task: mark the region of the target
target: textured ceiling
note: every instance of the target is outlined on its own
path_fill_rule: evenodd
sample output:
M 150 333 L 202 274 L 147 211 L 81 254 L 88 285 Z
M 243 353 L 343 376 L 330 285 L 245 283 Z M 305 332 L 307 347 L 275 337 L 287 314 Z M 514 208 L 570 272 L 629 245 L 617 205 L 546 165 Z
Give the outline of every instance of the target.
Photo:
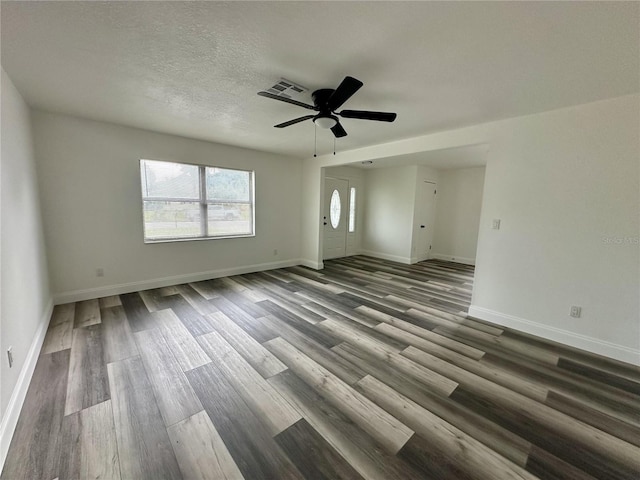
M 503 118 L 523 115 L 637 92 L 639 88 L 639 2 L 227 2 L 1 2 L 1 63 L 29 104 L 37 108 L 195 138 L 304 157 L 313 153 L 314 125 L 309 121 L 281 130 L 272 125 L 306 114 L 304 109 L 256 96 L 283 76 L 311 89 L 335 87 L 346 74 L 364 81 L 364 86 L 344 108 L 395 111 L 399 118 L 392 124 L 346 119 L 342 121 L 350 136 L 338 140 L 337 149 L 345 150 Z M 331 132 L 318 130 L 318 153 L 326 153 L 334 146 Z

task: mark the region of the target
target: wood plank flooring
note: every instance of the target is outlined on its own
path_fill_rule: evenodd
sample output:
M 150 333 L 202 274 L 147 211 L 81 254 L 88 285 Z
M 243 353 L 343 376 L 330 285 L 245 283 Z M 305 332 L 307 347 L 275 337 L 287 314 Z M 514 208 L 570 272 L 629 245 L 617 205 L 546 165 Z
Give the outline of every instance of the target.
M 640 479 L 640 368 L 486 323 L 467 316 L 473 284 L 473 267 L 436 260 L 407 266 L 362 256 L 327 261 L 322 272 L 297 267 L 211 280 L 56 306 L 0 479 L 40 479 L 302 479 Z

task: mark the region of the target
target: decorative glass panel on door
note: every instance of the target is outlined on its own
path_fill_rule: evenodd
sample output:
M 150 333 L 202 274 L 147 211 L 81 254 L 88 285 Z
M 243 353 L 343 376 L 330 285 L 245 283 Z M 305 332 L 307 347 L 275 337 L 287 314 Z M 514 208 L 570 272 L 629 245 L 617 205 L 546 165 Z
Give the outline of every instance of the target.
M 330 206 L 330 217 L 331 225 L 334 229 L 338 228 L 340 222 L 341 208 L 340 194 L 339 194 L 338 190 L 334 190 L 331 197 Z

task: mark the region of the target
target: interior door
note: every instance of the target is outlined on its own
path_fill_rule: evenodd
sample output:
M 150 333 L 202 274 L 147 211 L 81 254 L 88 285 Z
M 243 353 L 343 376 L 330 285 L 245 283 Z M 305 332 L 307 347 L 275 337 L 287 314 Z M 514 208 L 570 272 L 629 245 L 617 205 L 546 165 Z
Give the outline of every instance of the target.
M 323 258 L 328 259 L 342 257 L 346 256 L 347 233 L 348 195 L 348 180 L 326 177 L 325 182 L 323 213 L 324 232 L 323 230 Z
M 436 184 L 428 181 L 423 181 L 420 185 L 420 189 L 418 193 L 419 197 L 416 206 L 418 210 L 417 218 L 419 231 L 418 236 L 417 255 L 418 261 L 428 260 L 433 239 L 435 208 L 436 188 Z

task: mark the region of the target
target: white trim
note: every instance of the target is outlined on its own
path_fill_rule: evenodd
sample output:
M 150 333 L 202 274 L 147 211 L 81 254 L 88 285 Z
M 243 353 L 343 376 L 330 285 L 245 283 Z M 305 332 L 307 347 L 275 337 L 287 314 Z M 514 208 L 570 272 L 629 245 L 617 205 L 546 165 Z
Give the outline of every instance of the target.
M 442 254 L 436 253 L 431 253 L 428 258 L 431 258 L 446 261 L 459 263 L 469 265 L 475 265 L 475 258 L 467 257 L 461 257 L 453 255 Z
M 580 349 L 636 365 L 640 365 L 640 350 L 635 349 L 572 332 L 499 312 L 482 307 L 472 305 L 469 309 L 469 316 L 518 330 Z
M 45 337 L 53 309 L 53 300 L 49 299 L 42 316 L 39 325 L 28 352 L 11 396 L 0 426 L 0 472 L 4 465 L 9 448 L 18 420 L 39 356 Z
M 54 294 L 53 298 L 56 305 L 61 304 L 139 291 L 148 289 L 157 288 L 229 276 L 256 272 L 305 264 L 299 259 L 288 260 L 222 269 L 152 279 L 87 289 L 64 292 Z
M 376 258 L 392 261 L 404 264 L 411 264 L 416 262 L 412 258 L 393 255 L 388 254 L 380 252 L 371 251 L 365 250 L 361 250 L 359 254 L 370 256 Z
M 308 259 L 301 259 L 299 264 L 316 270 L 322 270 L 324 267 L 324 262 L 322 261 L 316 261 Z

